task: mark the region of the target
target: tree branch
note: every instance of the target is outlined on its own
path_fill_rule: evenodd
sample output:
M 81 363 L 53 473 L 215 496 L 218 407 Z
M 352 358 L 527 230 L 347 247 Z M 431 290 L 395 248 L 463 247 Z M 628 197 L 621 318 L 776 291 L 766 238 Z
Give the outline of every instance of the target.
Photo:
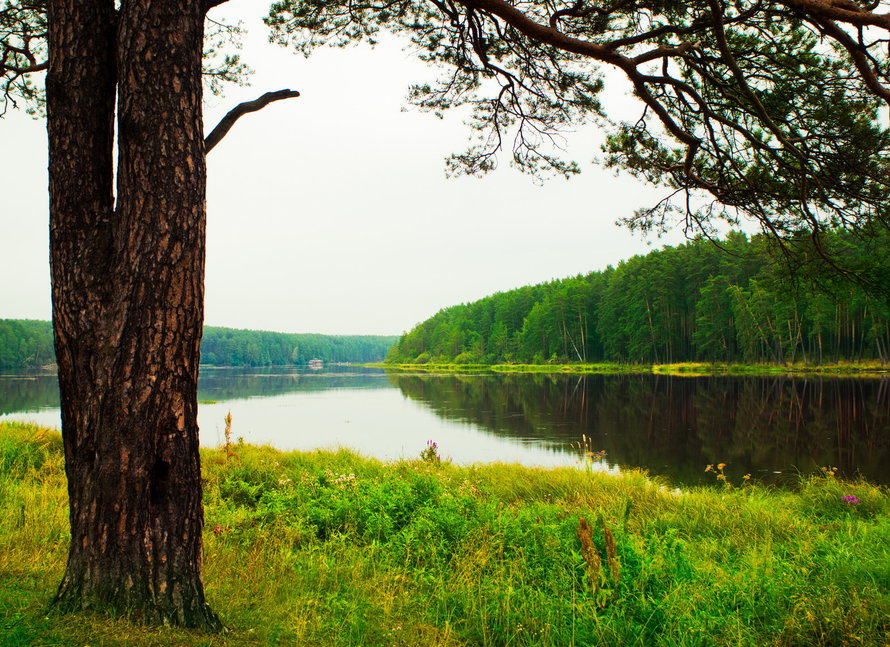
M 28 67 L 18 67 L 14 65 L 8 65 L 0 63 L 0 73 L 11 72 L 17 75 L 24 75 L 46 70 L 48 69 L 48 62 L 41 62 Z
M 219 143 L 239 118 L 248 113 L 260 110 L 273 102 L 280 100 L 299 97 L 301 93 L 293 90 L 285 89 L 274 92 L 269 92 L 252 101 L 244 102 L 229 111 L 211 132 L 205 137 L 205 155 Z
M 567 52 L 571 52 L 610 64 L 623 70 L 633 85 L 637 96 L 655 112 L 666 129 L 687 147 L 687 168 L 689 168 L 701 142 L 697 137 L 677 124 L 665 108 L 650 92 L 634 61 L 613 51 L 607 46 L 579 39 L 561 32 L 549 26 L 538 23 L 523 12 L 504 0 L 459 0 L 460 4 L 496 15 L 522 33 L 538 42 L 545 43 Z
M 860 26 L 874 26 L 890 30 L 890 14 L 878 14 L 858 6 L 852 2 L 843 2 L 843 0 L 781 0 L 781 4 L 803 11 L 807 15 L 820 17 Z
M 205 12 L 219 5 L 223 4 L 229 0 L 204 0 L 204 8 Z

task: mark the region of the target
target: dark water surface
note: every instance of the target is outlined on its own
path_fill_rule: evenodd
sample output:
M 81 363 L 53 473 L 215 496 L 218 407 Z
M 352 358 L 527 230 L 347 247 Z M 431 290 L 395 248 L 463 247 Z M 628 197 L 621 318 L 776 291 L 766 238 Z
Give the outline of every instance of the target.
M 283 449 L 347 447 L 384 459 L 416 456 L 430 439 L 438 442 L 444 456 L 461 463 L 503 461 L 542 465 L 577 465 L 582 434 L 591 449 L 607 452 L 598 469 L 641 467 L 681 485 L 706 481 L 705 465 L 725 461 L 727 475 L 735 482 L 747 473 L 764 480 L 781 482 L 825 465 L 837 466 L 845 477 L 862 476 L 879 483 L 890 484 L 890 378 L 778 377 L 679 377 L 659 375 L 582 375 L 503 374 L 439 375 L 393 373 L 354 367 L 336 367 L 322 371 L 294 369 L 203 369 L 199 389 L 202 444 L 221 444 L 224 415 L 233 412 L 233 436 Z M 58 396 L 53 375 L 0 375 L 0 418 L 26 419 L 59 426 Z

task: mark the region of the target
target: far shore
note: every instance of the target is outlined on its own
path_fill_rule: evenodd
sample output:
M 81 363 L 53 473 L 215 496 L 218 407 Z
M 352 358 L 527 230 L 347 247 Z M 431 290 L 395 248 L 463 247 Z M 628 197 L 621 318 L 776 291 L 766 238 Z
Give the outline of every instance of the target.
M 882 377 L 890 375 L 890 366 L 876 361 L 861 362 L 843 362 L 819 364 L 798 363 L 788 364 L 735 364 L 692 362 L 668 364 L 622 364 L 618 363 L 570 364 L 476 364 L 430 363 L 417 364 L 407 363 L 370 363 L 365 366 L 397 371 L 452 372 L 539 373 L 607 374 L 663 374 L 693 377 L 711 375 L 817 375 L 871 377 Z
M 800 362 L 785 364 L 738 364 L 695 362 L 663 364 L 605 363 L 537 364 L 431 363 L 402 363 L 374 362 L 370 363 L 336 362 L 325 363 L 324 367 L 335 367 L 377 368 L 394 371 L 441 373 L 489 372 L 497 373 L 586 374 L 662 374 L 691 377 L 717 375 L 759 376 L 774 375 L 807 375 L 873 377 L 885 377 L 890 375 L 890 365 L 871 360 L 859 362 L 837 362 L 818 364 Z M 279 369 L 311 368 L 304 364 L 265 365 L 249 366 L 201 364 L 200 370 Z M 0 374 L 7 373 L 36 372 L 57 373 L 57 365 L 52 364 L 39 367 L 0 370 Z

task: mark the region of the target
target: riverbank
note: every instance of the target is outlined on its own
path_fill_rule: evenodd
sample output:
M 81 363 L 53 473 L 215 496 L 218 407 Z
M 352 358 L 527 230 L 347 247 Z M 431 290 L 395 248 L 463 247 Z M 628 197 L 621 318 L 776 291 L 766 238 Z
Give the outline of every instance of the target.
M 667 364 L 620 364 L 616 363 L 572 364 L 471 364 L 437 363 L 410 364 L 398 363 L 370 363 L 363 366 L 399 371 L 446 372 L 552 373 L 601 374 L 627 374 L 654 373 L 684 376 L 725 375 L 826 375 L 867 377 L 890 375 L 890 366 L 876 361 L 821 364 L 729 364 L 694 362 Z
M 886 645 L 890 637 L 890 492 L 865 482 L 841 482 L 828 473 L 803 478 L 796 490 L 775 490 L 715 472 L 714 486 L 682 490 L 638 472 L 610 476 L 593 468 L 534 469 L 513 465 L 457 466 L 436 461 L 434 450 L 423 460 L 383 463 L 348 452 L 280 452 L 267 447 L 237 445 L 231 458 L 221 449 L 202 451 L 205 486 L 205 577 L 208 599 L 232 630 L 213 638 L 177 630 L 138 628 L 102 616 L 46 614 L 46 605 L 63 573 L 68 538 L 65 482 L 59 433 L 20 424 L 0 424 L 0 644 L 105 645 L 654 645 Z

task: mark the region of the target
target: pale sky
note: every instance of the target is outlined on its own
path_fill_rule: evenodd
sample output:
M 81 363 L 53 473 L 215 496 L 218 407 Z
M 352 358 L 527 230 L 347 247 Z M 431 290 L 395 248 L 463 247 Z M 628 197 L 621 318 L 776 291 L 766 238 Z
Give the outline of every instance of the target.
M 395 41 L 370 49 L 366 47 L 319 51 L 308 60 L 266 40 L 267 29 L 260 23 L 259 3 L 242 0 L 221 6 L 214 17 L 241 17 L 250 31 L 242 56 L 255 71 L 248 88 L 230 87 L 222 98 L 208 96 L 205 120 L 208 132 L 232 106 L 268 91 L 289 88 L 301 91 L 302 97 L 280 102 L 242 118 L 208 157 L 208 250 L 206 273 L 206 324 L 230 327 L 332 334 L 400 334 L 446 306 L 472 301 L 492 293 L 600 269 L 657 246 L 682 242 L 682 233 L 648 241 L 614 224 L 617 219 L 658 201 L 663 192 L 589 163 L 599 152 L 600 135 L 593 127 L 568 136 L 568 156 L 582 164 L 583 173 L 567 181 L 555 178 L 541 185 L 508 167 L 506 154 L 498 170 L 482 178 L 446 179 L 444 158 L 464 150 L 469 132 L 456 113 L 442 119 L 416 110 L 403 111 L 408 85 L 436 76 Z M 45 124 L 12 112 L 0 121 L 0 189 L 0 318 L 50 318 Z M 619 87 L 607 99 L 618 107 L 636 105 Z

